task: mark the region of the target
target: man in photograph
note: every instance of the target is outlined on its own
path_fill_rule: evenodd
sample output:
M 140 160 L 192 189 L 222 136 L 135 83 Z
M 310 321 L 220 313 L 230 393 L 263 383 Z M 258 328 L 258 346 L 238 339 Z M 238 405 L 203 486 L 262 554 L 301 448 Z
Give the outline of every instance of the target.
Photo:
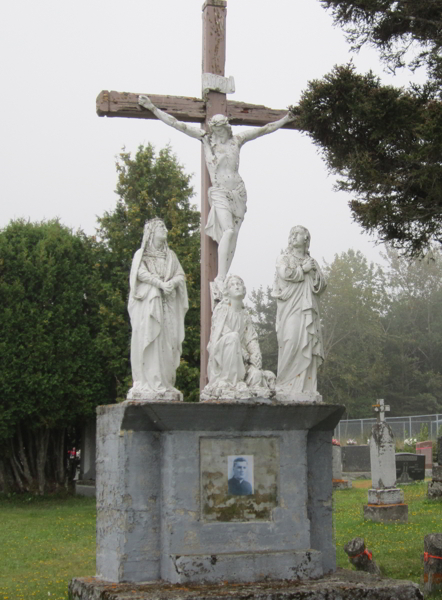
M 248 467 L 248 461 L 243 457 L 236 457 L 233 462 L 233 477 L 228 480 L 228 491 L 230 495 L 236 495 L 240 496 L 247 495 L 252 495 L 253 493 L 251 484 L 246 480 Z

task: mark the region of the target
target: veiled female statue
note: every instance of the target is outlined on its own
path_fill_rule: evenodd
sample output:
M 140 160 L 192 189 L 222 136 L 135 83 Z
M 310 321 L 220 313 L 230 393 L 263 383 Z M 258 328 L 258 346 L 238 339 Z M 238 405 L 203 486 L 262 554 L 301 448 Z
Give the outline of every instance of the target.
M 247 193 L 244 183 L 239 173 L 240 150 L 245 143 L 277 130 L 295 119 L 294 115 L 290 112 L 280 120 L 268 124 L 264 126 L 247 129 L 236 135 L 232 135 L 232 129 L 226 116 L 218 114 L 213 116 L 209 123 L 209 127 L 207 131 L 177 120 L 172 116 L 157 108 L 151 101 L 148 96 L 139 95 L 139 104 L 145 108 L 151 110 L 158 119 L 189 136 L 200 140 L 203 145 L 205 160 L 211 181 L 211 186 L 208 193 L 208 199 L 211 208 L 205 228 L 206 234 L 218 243 L 218 273 L 215 281 L 220 288 L 228 272 L 234 256 L 239 232 L 246 210 Z
M 290 230 L 288 247 L 280 256 L 277 261 L 273 294 L 277 299 L 277 309 L 276 328 L 278 343 L 278 372 L 276 382 L 276 398 L 283 400 L 314 400 L 317 395 L 317 370 L 324 357 L 318 298 L 326 287 L 326 281 L 317 262 L 309 254 L 310 234 L 306 227 L 296 226 Z
M 184 338 L 184 318 L 188 308 L 188 299 L 184 272 L 174 252 L 167 247 L 167 230 L 163 221 L 157 217 L 145 223 L 142 246 L 134 255 L 130 275 L 130 289 L 128 307 L 132 328 L 131 351 L 131 361 L 133 385 L 128 394 L 127 399 L 166 400 L 182 400 L 182 395 L 174 386 Z
M 208 369 L 208 383 L 201 394 L 201 400 L 236 400 L 254 397 L 269 397 L 273 395 L 275 377 L 273 373 L 262 370 L 262 358 L 257 335 L 250 314 L 243 304 L 246 293 L 244 282 L 239 276 L 229 275 L 225 281 L 223 299 L 216 306 L 213 313 L 211 333 L 208 349 L 209 354 Z

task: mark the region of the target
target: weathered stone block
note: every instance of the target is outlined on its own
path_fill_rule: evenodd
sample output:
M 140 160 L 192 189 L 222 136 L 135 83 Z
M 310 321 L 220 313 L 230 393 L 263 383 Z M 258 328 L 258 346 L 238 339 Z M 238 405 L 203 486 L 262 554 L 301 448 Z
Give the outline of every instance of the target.
M 440 466 L 434 466 L 432 472 L 432 477 L 433 481 L 442 482 L 442 465 L 438 465 Z
M 343 480 L 333 479 L 333 489 L 336 490 L 350 489 L 352 488 L 352 484 L 351 480 Z
M 431 593 L 442 589 L 442 533 L 427 534 L 424 539 L 424 591 Z
M 428 483 L 427 496 L 428 498 L 433 500 L 438 499 L 442 499 L 442 481 L 434 481 L 434 480 Z
M 363 509 L 364 519 L 379 522 L 393 521 L 408 522 L 408 505 L 404 504 L 397 504 L 395 505 L 364 505 Z
M 397 488 L 389 488 L 385 489 L 368 489 L 368 504 L 371 505 L 402 504 L 404 501 L 404 493 L 401 489 Z
M 245 583 L 256 579 L 256 573 L 260 574 L 261 579 L 274 579 L 276 573 L 281 580 L 306 579 L 315 579 L 321 577 L 323 572 L 321 553 L 317 551 L 311 550 L 306 552 L 289 551 L 283 552 L 242 553 L 182 556 L 176 556 L 172 558 L 176 573 L 174 577 L 176 583 L 186 583 L 194 581 L 209 583 L 216 583 L 224 580 L 225 574 L 229 572 L 229 580 L 239 583 Z

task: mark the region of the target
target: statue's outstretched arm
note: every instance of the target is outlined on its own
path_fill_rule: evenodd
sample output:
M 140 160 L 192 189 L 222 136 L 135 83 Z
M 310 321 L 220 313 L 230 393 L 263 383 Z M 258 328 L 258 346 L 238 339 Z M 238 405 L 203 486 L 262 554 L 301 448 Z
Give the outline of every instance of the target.
M 248 129 L 242 133 L 235 136 L 239 140 L 241 145 L 247 142 L 258 138 L 262 136 L 273 132 L 284 126 L 286 124 L 294 120 L 295 116 L 289 111 L 283 118 L 277 121 L 268 124 L 264 126 Z
M 149 97 L 145 95 L 140 95 L 138 100 L 139 105 L 153 112 L 155 116 L 166 124 L 182 132 L 191 137 L 201 140 L 204 136 L 205 132 L 201 129 L 196 128 L 178 120 L 174 117 L 157 108 L 151 101 Z

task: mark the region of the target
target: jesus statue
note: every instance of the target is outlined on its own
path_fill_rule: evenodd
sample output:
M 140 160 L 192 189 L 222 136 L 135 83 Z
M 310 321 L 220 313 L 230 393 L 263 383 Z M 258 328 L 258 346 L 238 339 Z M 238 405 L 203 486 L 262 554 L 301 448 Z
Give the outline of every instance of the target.
M 241 147 L 247 142 L 275 131 L 294 120 L 294 116 L 290 111 L 281 119 L 261 127 L 248 129 L 237 135 L 232 135 L 232 130 L 227 117 L 220 114 L 214 116 L 210 119 L 208 131 L 201 129 L 180 121 L 156 107 L 147 96 L 139 95 L 139 104 L 152 112 L 159 120 L 191 137 L 202 141 L 206 165 L 211 179 L 211 186 L 208 192 L 210 210 L 205 230 L 206 234 L 218 243 L 218 272 L 214 282 L 219 286 L 224 281 L 229 270 L 235 253 L 239 231 L 243 221 L 246 210 L 247 195 L 245 185 L 238 171 Z

